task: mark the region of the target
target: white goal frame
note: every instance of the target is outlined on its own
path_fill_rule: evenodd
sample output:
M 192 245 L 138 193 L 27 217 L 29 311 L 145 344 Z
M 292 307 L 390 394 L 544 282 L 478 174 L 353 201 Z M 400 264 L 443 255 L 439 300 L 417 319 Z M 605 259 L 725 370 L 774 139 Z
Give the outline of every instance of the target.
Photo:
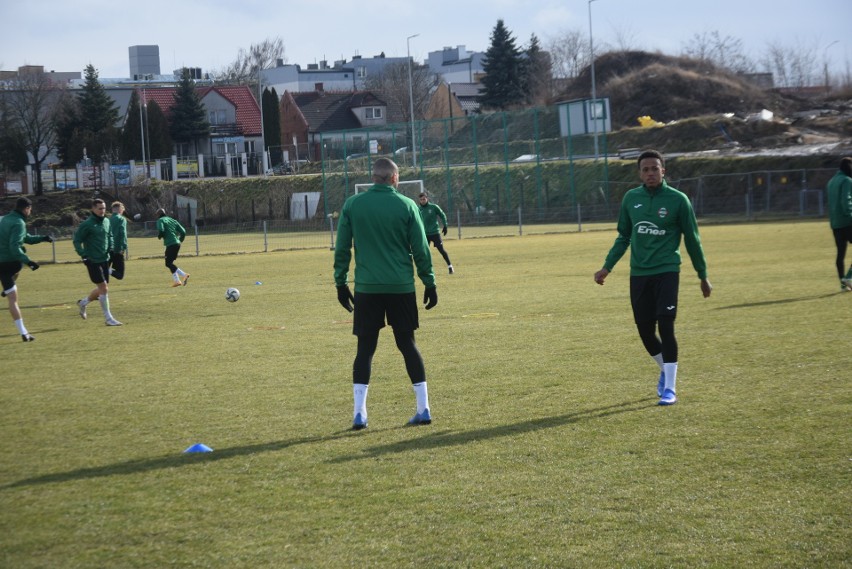
M 419 179 L 415 180 L 401 181 L 398 184 L 397 191 L 410 198 L 417 201 L 419 194 L 425 192 L 424 187 L 423 180 Z M 366 184 L 362 183 L 354 185 L 354 191 L 356 194 L 360 192 L 365 191 L 375 184 L 369 183 Z

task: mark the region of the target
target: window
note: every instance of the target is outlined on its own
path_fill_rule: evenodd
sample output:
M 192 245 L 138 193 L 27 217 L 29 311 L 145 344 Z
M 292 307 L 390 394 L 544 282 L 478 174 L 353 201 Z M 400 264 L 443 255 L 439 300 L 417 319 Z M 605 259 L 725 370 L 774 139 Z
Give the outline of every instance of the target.
M 209 122 L 211 125 L 224 124 L 226 123 L 226 111 L 221 109 L 217 110 L 210 110 L 208 114 L 209 118 Z
M 360 78 L 365 78 L 367 75 L 367 70 L 365 66 L 358 66 L 356 69 L 357 77 Z
M 370 119 L 382 119 L 382 107 L 367 107 L 365 110 L 365 118 Z

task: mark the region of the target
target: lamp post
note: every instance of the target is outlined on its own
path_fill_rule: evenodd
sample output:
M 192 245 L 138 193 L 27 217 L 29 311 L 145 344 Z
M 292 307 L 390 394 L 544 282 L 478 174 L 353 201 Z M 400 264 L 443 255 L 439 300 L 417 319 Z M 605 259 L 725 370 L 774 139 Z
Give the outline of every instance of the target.
M 412 68 L 410 52 L 410 40 L 419 36 L 419 33 L 407 37 L 408 70 L 409 78 L 409 88 L 410 110 L 411 133 L 412 161 L 413 167 L 417 168 L 417 160 L 415 136 L 415 122 L 414 113 L 413 90 L 413 85 Z
M 145 131 L 143 119 L 143 105 L 142 96 L 140 96 L 139 112 L 140 126 L 141 143 L 142 157 L 143 167 L 145 171 L 147 179 L 147 163 L 146 158 L 145 135 Z
M 593 116 L 594 147 L 595 159 L 596 161 L 599 155 L 598 136 L 598 123 L 597 110 L 596 91 L 595 68 L 595 57 L 593 41 L 592 24 L 592 14 L 591 5 L 594 0 L 588 0 L 589 26 L 590 47 L 591 93 L 592 100 L 591 103 L 591 112 Z
M 265 136 L 264 127 L 265 127 L 263 114 L 262 85 L 262 68 L 258 65 L 258 102 L 260 110 L 260 117 L 261 123 L 260 127 L 261 137 L 261 165 L 264 177 L 266 174 L 268 167 L 265 144 Z
M 827 93 L 831 91 L 830 84 L 828 66 L 827 53 L 828 49 L 839 42 L 839 40 L 835 40 L 828 44 L 824 49 L 823 55 L 824 73 L 825 88 Z

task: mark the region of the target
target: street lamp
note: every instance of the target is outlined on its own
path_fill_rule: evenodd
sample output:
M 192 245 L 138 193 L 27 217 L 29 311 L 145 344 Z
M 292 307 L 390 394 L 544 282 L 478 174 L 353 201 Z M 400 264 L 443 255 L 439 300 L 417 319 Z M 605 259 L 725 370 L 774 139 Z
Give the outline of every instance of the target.
M 598 123 L 597 110 L 596 91 L 595 68 L 595 59 L 592 28 L 592 14 L 591 5 L 594 0 L 588 0 L 589 25 L 591 73 L 591 110 L 593 122 L 595 160 L 597 160 L 599 155 L 598 138 Z
M 262 153 L 261 164 L 263 174 L 265 177 L 268 167 L 265 143 L 263 108 L 262 91 L 262 68 L 258 65 L 258 102 L 260 110 L 260 117 L 261 123 L 260 127 L 261 137 L 261 155 Z
M 144 169 L 147 175 L 147 162 L 146 158 L 145 137 L 145 131 L 143 119 L 143 105 L 142 96 L 140 96 L 139 112 L 140 128 L 141 141 L 142 159 Z
M 419 36 L 419 33 L 407 37 L 408 70 L 409 78 L 409 88 L 410 110 L 411 133 L 412 161 L 413 167 L 417 168 L 417 160 L 415 136 L 415 121 L 414 114 L 413 91 L 413 87 L 412 68 L 410 52 L 410 40 Z
M 830 92 L 828 64 L 827 55 L 827 50 L 831 47 L 839 42 L 839 40 L 835 40 L 828 44 L 824 49 L 823 55 L 824 71 L 824 77 L 826 92 Z

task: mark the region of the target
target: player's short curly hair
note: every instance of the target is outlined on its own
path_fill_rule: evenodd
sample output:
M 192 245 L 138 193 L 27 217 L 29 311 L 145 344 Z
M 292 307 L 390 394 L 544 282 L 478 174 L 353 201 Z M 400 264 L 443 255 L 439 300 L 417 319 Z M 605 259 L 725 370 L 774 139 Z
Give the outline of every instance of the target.
M 852 177 L 852 157 L 843 157 L 840 162 L 839 169 L 843 172 L 848 176 Z
M 665 167 L 665 161 L 662 155 L 659 151 L 655 150 L 644 150 L 639 156 L 637 160 L 637 164 L 641 169 L 641 164 L 642 160 L 649 158 L 654 158 L 660 160 L 662 166 Z

